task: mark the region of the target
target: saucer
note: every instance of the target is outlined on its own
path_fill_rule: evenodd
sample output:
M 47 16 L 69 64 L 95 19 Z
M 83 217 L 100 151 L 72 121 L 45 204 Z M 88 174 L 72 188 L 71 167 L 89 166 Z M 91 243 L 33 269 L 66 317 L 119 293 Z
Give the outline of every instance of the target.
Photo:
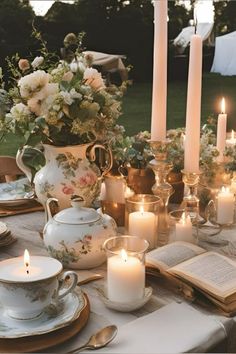
M 100 287 L 102 288 L 97 288 L 98 293 L 100 298 L 103 302 L 108 308 L 122 312 L 128 312 L 136 310 L 144 306 L 150 299 L 152 295 L 153 290 L 150 286 L 145 288 L 144 297 L 135 301 L 133 301 L 130 303 L 122 303 L 111 301 L 107 298 L 107 289 L 104 287 Z
M 3 307 L 0 307 L 0 339 L 9 339 L 25 337 L 42 335 L 43 334 L 52 332 L 69 325 L 74 321 L 79 318 L 80 314 L 87 305 L 87 299 L 79 288 L 78 288 L 67 295 L 62 299 L 58 301 L 56 305 L 52 304 L 45 308 L 42 314 L 36 318 L 28 320 L 19 320 L 9 317 L 6 311 Z

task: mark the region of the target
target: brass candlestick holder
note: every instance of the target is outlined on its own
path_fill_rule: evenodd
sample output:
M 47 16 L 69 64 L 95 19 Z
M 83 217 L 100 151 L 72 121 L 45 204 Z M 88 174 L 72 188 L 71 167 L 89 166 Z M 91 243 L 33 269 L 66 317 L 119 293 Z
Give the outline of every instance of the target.
M 197 173 L 188 172 L 184 170 L 182 170 L 183 178 L 183 180 L 185 187 L 183 202 L 183 206 L 185 210 L 191 218 L 192 223 L 197 225 L 198 224 L 199 216 L 199 199 L 197 195 L 198 184 L 202 173 L 200 171 Z
M 167 177 L 174 165 L 167 160 L 167 147 L 170 141 L 166 140 L 167 141 L 150 141 L 150 147 L 153 154 L 155 158 L 149 162 L 149 166 L 153 171 L 155 175 L 155 183 L 152 188 L 152 191 L 154 195 L 158 196 L 161 200 L 158 229 L 158 246 L 162 246 L 168 242 L 169 231 L 168 212 L 168 205 L 170 196 L 174 193 L 174 189 L 167 181 Z

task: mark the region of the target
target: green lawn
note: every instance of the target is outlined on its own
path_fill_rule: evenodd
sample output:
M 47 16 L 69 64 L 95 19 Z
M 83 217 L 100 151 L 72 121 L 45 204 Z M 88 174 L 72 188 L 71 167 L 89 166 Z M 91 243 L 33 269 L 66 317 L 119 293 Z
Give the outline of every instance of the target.
M 225 77 L 214 74 L 204 74 L 203 78 L 202 113 L 202 121 L 203 123 L 210 114 L 218 114 L 220 110 L 220 101 L 222 96 L 224 96 L 226 100 L 226 110 L 228 114 L 228 130 L 232 129 L 236 129 L 236 76 L 232 77 Z M 129 89 L 123 100 L 123 114 L 118 123 L 125 126 L 127 135 L 132 135 L 142 130 L 150 130 L 151 110 L 151 83 L 134 83 Z M 168 128 L 173 128 L 185 126 L 186 95 L 187 91 L 187 83 L 183 81 L 174 81 L 168 83 Z M 6 141 L 0 143 L 0 155 L 14 155 L 18 146 L 18 142 L 15 136 L 11 135 Z
M 210 114 L 219 114 L 221 97 L 224 96 L 226 100 L 226 108 L 228 115 L 228 130 L 232 129 L 236 129 L 236 77 L 225 77 L 214 74 L 205 74 L 203 77 L 202 112 L 202 122 L 204 122 Z M 151 84 L 147 83 L 141 84 L 134 84 L 128 89 L 128 94 L 124 97 L 123 108 L 124 115 L 120 118 L 119 123 L 125 126 L 127 134 L 131 135 L 141 130 L 150 130 L 151 112 Z M 168 128 L 173 128 L 185 126 L 186 99 L 187 93 L 187 82 L 181 81 L 175 81 L 168 83 L 168 108 L 167 121 Z

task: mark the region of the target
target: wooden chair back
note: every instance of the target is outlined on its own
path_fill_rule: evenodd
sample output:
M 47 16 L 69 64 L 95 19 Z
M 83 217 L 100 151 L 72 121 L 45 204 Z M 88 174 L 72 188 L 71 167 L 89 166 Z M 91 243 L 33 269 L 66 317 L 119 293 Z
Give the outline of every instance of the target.
M 8 182 L 16 180 L 18 176 L 24 175 L 23 171 L 18 168 L 20 167 L 17 166 L 15 157 L 7 156 L 0 156 L 0 182 Z

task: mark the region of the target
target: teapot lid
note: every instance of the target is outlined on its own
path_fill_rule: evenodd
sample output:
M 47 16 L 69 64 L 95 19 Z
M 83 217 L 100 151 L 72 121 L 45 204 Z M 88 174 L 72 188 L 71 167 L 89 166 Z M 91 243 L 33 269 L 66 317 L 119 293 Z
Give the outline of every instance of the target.
M 93 223 L 97 221 L 102 218 L 101 217 L 94 209 L 90 208 L 82 207 L 83 203 L 83 201 L 74 199 L 71 202 L 72 207 L 70 208 L 65 209 L 61 211 L 54 216 L 54 220 L 60 223 L 63 223 L 77 225 L 92 223 Z

